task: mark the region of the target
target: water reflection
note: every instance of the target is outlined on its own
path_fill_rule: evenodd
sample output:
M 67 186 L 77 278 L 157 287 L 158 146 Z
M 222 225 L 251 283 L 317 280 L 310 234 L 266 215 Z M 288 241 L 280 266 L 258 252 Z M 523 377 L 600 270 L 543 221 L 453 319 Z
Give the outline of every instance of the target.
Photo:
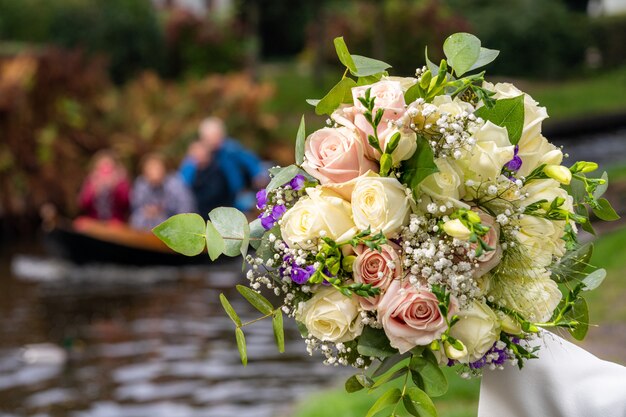
M 29 277 L 48 276 L 47 282 L 23 282 L 11 276 L 5 257 L 0 274 L 3 293 L 0 297 L 0 326 L 3 336 L 0 341 L 0 415 L 30 416 L 121 417 L 252 416 L 256 417 L 285 415 L 291 403 L 317 386 L 326 385 L 337 377 L 337 369 L 321 365 L 318 358 L 309 358 L 304 351 L 304 346 L 292 322 L 288 321 L 286 354 L 276 352 L 270 323 L 259 323 L 246 329 L 250 360 L 247 369 L 241 366 L 234 341 L 233 326 L 221 309 L 217 295 L 242 279 L 239 262 L 205 269 L 151 271 L 154 277 L 151 283 L 142 270 L 113 270 L 115 279 L 108 280 L 105 268 L 71 270 L 65 265 L 53 264 L 46 274 L 46 265 L 24 257 L 21 262 L 31 263 L 30 267 L 16 264 L 17 272 L 31 271 Z M 236 295 L 232 294 L 232 302 L 245 320 L 257 315 Z

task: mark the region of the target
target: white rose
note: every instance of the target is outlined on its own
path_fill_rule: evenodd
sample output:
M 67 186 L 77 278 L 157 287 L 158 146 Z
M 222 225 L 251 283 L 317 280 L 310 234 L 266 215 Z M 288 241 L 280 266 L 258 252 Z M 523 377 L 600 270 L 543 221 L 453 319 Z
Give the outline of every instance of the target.
M 396 82 L 400 83 L 401 89 L 405 92 L 411 87 L 415 84 L 416 84 L 418 80 L 416 78 L 412 77 L 408 77 L 388 76 L 383 76 L 382 79 L 384 81 L 389 81 Z
M 412 157 L 417 148 L 417 135 L 413 130 L 407 129 L 389 129 L 385 132 L 384 136 L 380 138 L 380 144 L 383 151 L 386 151 L 388 145 L 391 139 L 397 132 L 401 134 L 398 145 L 394 151 L 391 154 L 394 165 L 398 164 L 402 161 L 406 160 Z
M 550 272 L 545 269 L 529 269 L 517 272 L 512 272 L 501 278 L 491 280 L 488 295 L 494 297 L 496 303 L 520 314 L 527 320 L 534 322 L 545 322 L 549 320 L 560 301 L 562 296 L 557 284 L 550 278 Z
M 462 205 L 460 201 L 465 195 L 464 175 L 455 162 L 443 158 L 439 158 L 434 161 L 440 171 L 430 175 L 421 182 L 419 186 L 421 191 L 436 200 L 444 202 L 450 201 L 457 206 Z
M 474 301 L 468 309 L 459 311 L 458 315 L 460 319 L 457 323 L 453 325 L 450 331 L 451 336 L 461 341 L 465 346 L 467 350 L 467 355 L 458 359 L 462 363 L 468 363 L 477 361 L 483 357 L 499 338 L 500 332 L 500 322 L 493 310 L 483 303 Z
M 296 315 L 296 320 L 304 324 L 308 330 L 309 334 L 323 341 L 334 342 L 346 342 L 354 339 L 361 334 L 364 325 L 360 319 L 360 313 L 358 297 L 347 297 L 342 294 L 333 287 L 324 287 L 314 294 L 312 298 L 307 301 L 302 303 Z
M 522 140 L 535 137 L 539 135 L 541 131 L 541 125 L 542 121 L 549 117 L 545 107 L 540 107 L 536 101 L 529 95 L 516 88 L 515 86 L 509 83 L 499 83 L 495 85 L 485 82 L 482 87 L 495 92 L 494 99 L 505 99 L 517 97 L 524 94 L 524 125 L 522 135 Z
M 560 165 L 563 159 L 563 154 L 561 150 L 551 143 L 544 137 L 540 135 L 523 137 L 518 143 L 518 155 L 522 161 L 522 165 L 518 171 L 518 175 L 523 176 L 528 176 L 534 169 L 543 164 L 549 164 Z
M 515 238 L 525 251 L 528 258 L 536 267 L 546 267 L 552 264 L 553 256 L 561 257 L 564 253 L 564 241 L 561 239 L 563 232 L 562 228 L 558 228 L 556 222 L 547 219 L 525 214 L 521 219 L 515 221 L 515 225 L 519 227 L 519 230 L 515 232 Z
M 349 203 L 330 190 L 320 187 L 315 188 L 307 188 L 308 197 L 302 198 L 291 208 L 285 213 L 281 221 L 281 233 L 282 237 L 289 247 L 308 249 L 312 249 L 316 247 L 320 232 L 324 231 L 328 237 L 336 241 L 345 241 L 355 236 L 356 230 L 352 217 L 352 209 Z
M 355 224 L 361 230 L 366 230 L 369 226 L 374 233 L 381 232 L 387 237 L 393 236 L 399 232 L 401 227 L 407 224 L 411 210 L 412 199 L 406 188 L 396 179 L 391 177 L 381 177 L 370 173 L 356 179 L 351 196 L 352 211 Z
M 454 116 L 462 114 L 463 112 L 472 113 L 474 112 L 474 107 L 470 103 L 463 101 L 457 97 L 457 98 L 452 99 L 451 96 L 445 95 L 435 96 L 432 103 L 438 107 L 439 113 L 447 113 Z
M 495 181 L 500 176 L 503 166 L 514 158 L 514 146 L 509 143 L 507 130 L 488 121 L 475 133 L 476 144 L 468 154 L 458 162 L 463 169 L 466 178 L 482 182 Z

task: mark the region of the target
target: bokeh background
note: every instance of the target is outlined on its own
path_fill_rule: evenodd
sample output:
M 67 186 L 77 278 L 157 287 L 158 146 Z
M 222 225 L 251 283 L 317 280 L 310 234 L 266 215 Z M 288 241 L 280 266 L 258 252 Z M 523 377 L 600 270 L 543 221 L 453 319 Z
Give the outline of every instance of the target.
M 349 396 L 341 391 L 341 378 L 350 371 L 325 367 L 308 357 L 295 328 L 288 332 L 287 354 L 276 354 L 267 322 L 251 328 L 249 335 L 250 366 L 240 367 L 230 324 L 220 309 L 217 295 L 243 280 L 239 264 L 221 264 L 203 268 L 136 268 L 77 266 L 46 256 L 40 244 L 40 207 L 50 202 L 67 218 L 77 215 L 76 196 L 92 154 L 103 148 L 114 148 L 132 173 L 144 153 L 157 150 L 173 159 L 182 158 L 202 119 L 210 114 L 224 118 L 231 134 L 268 161 L 287 164 L 293 157 L 293 142 L 302 113 L 310 130 L 325 123 L 304 100 L 321 97 L 341 76 L 331 39 L 343 35 L 352 52 L 389 61 L 393 74 L 410 75 L 424 63 L 424 48 L 428 45 L 431 58 L 442 58 L 442 41 L 454 31 L 474 32 L 486 47 L 501 50 L 499 59 L 487 69 L 492 81 L 512 81 L 547 107 L 551 117 L 545 124 L 544 135 L 565 147 L 573 159 L 594 159 L 611 175 L 609 197 L 620 214 L 626 207 L 626 0 L 115 0 L 0 0 L 0 416 L 178 417 L 195 416 L 363 416 L 372 399 L 360 394 Z M 608 268 L 608 280 L 590 298 L 592 328 L 583 346 L 605 359 L 626 363 L 626 230 L 619 222 L 601 226 L 592 263 Z M 451 391 L 437 402 L 443 416 L 475 416 L 479 381 L 462 381 L 450 371 Z

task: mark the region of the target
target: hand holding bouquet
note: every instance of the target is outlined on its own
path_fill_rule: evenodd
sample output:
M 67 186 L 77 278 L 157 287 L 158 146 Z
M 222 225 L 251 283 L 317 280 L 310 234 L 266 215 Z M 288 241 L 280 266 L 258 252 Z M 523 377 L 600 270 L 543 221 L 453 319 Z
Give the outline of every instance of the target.
M 190 256 L 204 251 L 206 240 L 210 257 L 242 255 L 250 266 L 246 275 L 251 285 L 236 287 L 265 317 L 272 317 L 278 348 L 284 350 L 283 313 L 296 320 L 309 352 L 320 351 L 326 364 L 351 366 L 361 370 L 346 382 L 347 391 L 375 390 L 394 379 L 402 377 L 403 386 L 385 391 L 369 411 L 371 416 L 389 407 L 393 416 L 401 406 L 414 416 L 436 416 L 431 397 L 444 394 L 448 385 L 439 366 L 456 366 L 463 377 L 476 376 L 485 368 L 520 367 L 536 356 L 528 341 L 537 337 L 540 328 L 563 327 L 579 340 L 587 333 L 588 314 L 583 292 L 596 288 L 604 278 L 605 270 L 589 268 L 592 244 L 578 244 L 577 228 L 592 232 L 589 210 L 602 220 L 614 220 L 618 217 L 603 195 L 609 179 L 586 176 L 598 167 L 592 162 L 565 163 L 565 154 L 541 135 L 541 122 L 548 117 L 546 109 L 510 83 L 490 84 L 477 70 L 495 59 L 499 52 L 482 47 L 475 36 L 461 32 L 447 38 L 443 48 L 447 59 L 418 68 L 414 77 L 390 77 L 385 62 L 350 54 L 342 38 L 335 39 L 337 54 L 346 71 L 338 83 L 322 100 L 310 100 L 317 113 L 329 115 L 328 126 L 306 136 L 304 118 L 297 135 L 295 165 L 271 169 L 272 182 L 257 195 L 260 218 L 249 224 L 242 213 L 228 207 L 213 210 L 207 223 L 198 215 L 177 215 L 153 230 L 172 248 Z M 236 327 L 236 337 L 244 365 L 247 360 L 243 324 L 223 295 L 221 301 Z M 258 292 L 267 288 L 283 301 L 277 308 Z M 249 243 L 257 252 L 247 255 Z

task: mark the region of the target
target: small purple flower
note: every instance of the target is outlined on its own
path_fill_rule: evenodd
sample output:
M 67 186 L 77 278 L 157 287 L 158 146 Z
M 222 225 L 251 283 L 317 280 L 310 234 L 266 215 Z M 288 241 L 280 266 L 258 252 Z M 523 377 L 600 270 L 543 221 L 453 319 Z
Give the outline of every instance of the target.
M 510 178 L 521 168 L 522 164 L 522 160 L 518 155 L 519 150 L 519 146 L 517 144 L 514 149 L 514 155 L 513 159 L 508 162 L 504 165 L 504 170 L 508 172 L 504 175 L 506 175 Z
M 300 174 L 297 174 L 289 183 L 289 184 L 293 190 L 299 190 L 303 188 L 306 179 L 304 175 Z
M 497 365 L 502 365 L 509 359 L 510 359 L 509 355 L 505 349 L 497 349 L 497 342 L 483 357 L 476 361 L 469 364 L 470 369 L 480 369 L 484 367 L 487 363 L 487 356 L 493 355 L 497 355 L 495 358 L 492 356 L 489 363 Z
M 296 283 L 301 285 L 306 283 L 309 279 L 315 272 L 315 268 L 311 265 L 303 267 L 292 265 L 291 276 L 292 281 Z
M 265 208 L 267 203 L 267 193 L 266 189 L 261 189 L 256 193 L 257 207 L 257 208 L 261 210 Z
M 262 213 L 259 217 L 261 220 L 262 227 L 266 230 L 270 230 L 283 215 L 286 211 L 286 206 L 282 205 L 273 206 L 270 214 Z

